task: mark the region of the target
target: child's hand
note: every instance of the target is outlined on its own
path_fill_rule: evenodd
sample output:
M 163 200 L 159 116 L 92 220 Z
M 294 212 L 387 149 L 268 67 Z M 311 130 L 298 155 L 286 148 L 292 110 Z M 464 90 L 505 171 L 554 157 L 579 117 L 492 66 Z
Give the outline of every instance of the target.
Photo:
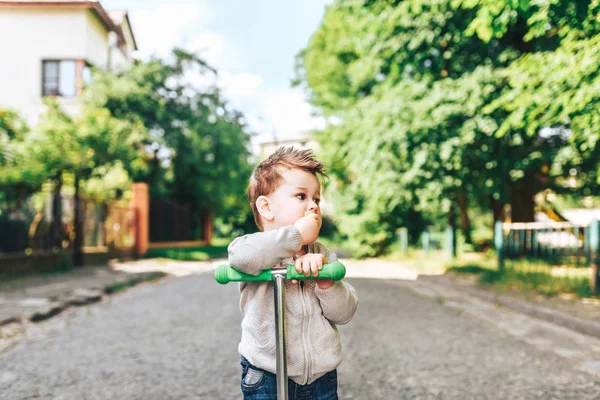
M 311 254 L 306 254 L 300 257 L 295 260 L 295 266 L 296 270 L 299 274 L 303 274 L 307 277 L 311 276 L 318 277 L 318 271 L 322 268 L 324 260 L 324 255 L 316 253 L 317 254 L 309 253 Z
M 310 214 L 306 215 L 294 223 L 294 225 L 298 230 L 300 234 L 301 238 L 302 245 L 305 245 L 313 243 L 317 240 L 321 225 L 321 219 L 319 215 L 315 213 L 314 214 Z
M 315 254 L 311 253 L 302 256 L 296 259 L 295 264 L 296 271 L 301 274 L 303 273 L 307 277 L 311 276 L 318 277 L 318 271 L 322 269 L 325 258 L 324 254 Z M 322 289 L 327 289 L 335 282 L 330 279 L 323 279 L 321 280 L 317 280 L 317 285 Z M 292 280 L 292 283 L 297 283 L 297 280 Z

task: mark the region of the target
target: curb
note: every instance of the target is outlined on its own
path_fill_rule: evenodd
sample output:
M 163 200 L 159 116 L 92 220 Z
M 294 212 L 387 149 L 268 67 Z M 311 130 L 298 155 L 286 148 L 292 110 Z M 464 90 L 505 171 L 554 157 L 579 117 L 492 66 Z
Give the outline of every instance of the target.
M 155 281 L 164 277 L 169 274 L 162 272 L 146 272 L 136 274 L 126 279 L 118 279 L 114 282 L 105 285 L 102 289 L 90 288 L 79 288 L 62 294 L 56 298 L 51 298 L 48 303 L 37 309 L 11 316 L 0 320 L 0 327 L 16 323 L 23 323 L 27 321 L 34 322 L 40 322 L 59 314 L 65 310 L 72 307 L 79 307 L 98 302 L 107 296 L 126 290 L 139 284 L 145 282 Z
M 457 284 L 451 281 L 448 277 L 442 276 L 427 276 L 421 275 L 417 278 L 420 281 L 435 284 L 456 290 L 468 295 L 493 304 L 502 306 L 529 316 L 543 320 L 593 337 L 600 338 L 600 322 L 592 321 L 573 316 L 557 310 L 529 302 L 507 295 L 491 291 L 476 287 Z

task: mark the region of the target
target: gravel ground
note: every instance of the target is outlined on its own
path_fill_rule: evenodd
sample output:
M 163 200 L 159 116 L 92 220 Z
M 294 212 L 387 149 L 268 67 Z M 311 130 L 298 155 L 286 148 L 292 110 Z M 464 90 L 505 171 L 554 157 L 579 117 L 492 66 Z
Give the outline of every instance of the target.
M 237 352 L 241 318 L 238 306 L 237 284 L 222 286 L 215 283 L 211 273 L 175 278 L 168 278 L 158 283 L 144 284 L 97 304 L 75 309 L 30 327 L 27 336 L 0 354 L 0 399 L 239 399 L 239 356 Z M 583 372 L 567 359 L 537 348 L 469 315 L 445 306 L 443 302 L 415 294 L 406 282 L 350 278 L 358 292 L 361 302 L 354 320 L 340 328 L 345 354 L 339 373 L 341 399 L 600 399 L 600 382 L 597 377 Z

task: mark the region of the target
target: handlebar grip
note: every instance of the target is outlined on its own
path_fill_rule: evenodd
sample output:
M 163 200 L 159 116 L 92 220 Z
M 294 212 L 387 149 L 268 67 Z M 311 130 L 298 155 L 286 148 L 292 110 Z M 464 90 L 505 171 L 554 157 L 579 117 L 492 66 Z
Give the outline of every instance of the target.
M 215 279 L 218 283 L 222 284 L 226 284 L 230 282 L 238 282 L 242 281 L 246 282 L 253 281 L 268 281 L 272 280 L 271 270 L 264 270 L 258 275 L 252 275 L 243 273 L 230 266 L 226 265 L 219 265 L 215 271 Z
M 319 270 L 317 278 L 312 276 L 307 277 L 303 274 L 297 272 L 294 265 L 287 265 L 287 273 L 286 278 L 289 279 L 305 280 L 308 279 L 325 279 L 340 280 L 344 278 L 346 270 L 344 265 L 340 261 L 336 261 L 329 264 L 324 264 L 321 270 Z
M 243 273 L 228 265 L 219 265 L 215 271 L 215 280 L 221 284 L 226 284 L 230 282 L 241 282 L 264 281 L 269 281 L 273 280 L 272 269 L 264 270 L 258 275 L 252 275 Z M 295 265 L 287 265 L 286 275 L 286 279 L 296 279 L 300 280 L 311 279 L 326 279 L 341 280 L 345 275 L 346 270 L 343 264 L 338 261 L 336 261 L 330 264 L 324 264 L 317 277 L 312 276 L 307 277 L 303 274 L 299 274 L 295 269 Z

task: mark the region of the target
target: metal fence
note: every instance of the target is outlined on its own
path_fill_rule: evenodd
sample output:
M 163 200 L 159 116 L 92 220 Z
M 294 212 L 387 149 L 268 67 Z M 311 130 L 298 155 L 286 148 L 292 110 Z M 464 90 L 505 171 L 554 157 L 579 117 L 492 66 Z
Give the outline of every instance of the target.
M 578 225 L 566 222 L 522 223 L 508 223 L 502 224 L 502 253 L 505 259 L 515 259 L 524 258 L 542 261 L 551 265 L 580 266 L 589 266 L 599 245 L 598 232 L 598 222 L 594 221 L 586 225 Z
M 42 199 L 34 196 L 17 205 L 0 204 L 0 253 L 26 253 L 50 251 L 54 247 L 61 244 L 61 238 L 56 235 L 55 223 L 52 219 L 50 212 L 52 205 L 52 198 Z
M 433 252 L 445 252 L 450 258 L 454 257 L 456 253 L 455 249 L 454 232 L 450 227 L 448 227 L 442 231 L 429 228 L 425 229 L 421 234 L 419 238 L 419 245 L 424 255 L 428 255 Z M 402 255 L 407 255 L 409 247 L 408 232 L 407 228 L 399 228 L 396 232 L 399 241 L 400 251 Z
M 200 210 L 194 210 L 190 205 L 182 205 L 166 199 L 157 197 L 150 198 L 149 219 L 149 240 L 151 243 L 172 242 L 188 242 L 205 240 L 205 217 Z
M 497 222 L 495 230 L 495 245 L 498 252 L 500 270 L 504 269 L 507 261 L 514 263 L 524 261 L 536 263 L 554 268 L 559 267 L 565 269 L 579 269 L 583 272 L 578 275 L 590 276 L 591 293 L 597 293 L 599 280 L 598 271 L 600 239 L 599 235 L 600 225 L 598 221 L 593 220 L 586 224 L 575 224 L 567 222 L 504 223 Z

